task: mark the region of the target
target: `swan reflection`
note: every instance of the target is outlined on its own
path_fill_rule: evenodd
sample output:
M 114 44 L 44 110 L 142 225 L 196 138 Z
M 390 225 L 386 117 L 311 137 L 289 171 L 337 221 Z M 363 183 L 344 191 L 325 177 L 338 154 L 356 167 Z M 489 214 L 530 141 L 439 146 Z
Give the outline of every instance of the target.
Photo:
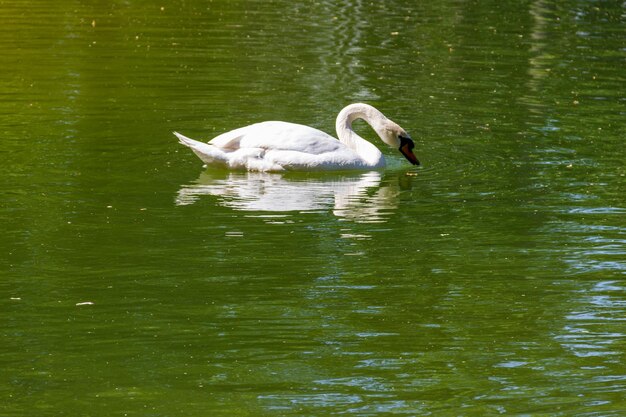
M 238 210 L 247 211 L 258 211 L 279 213 L 292 212 L 306 212 L 331 210 L 336 217 L 359 222 L 382 222 L 397 206 L 397 197 L 399 190 L 398 184 L 383 183 L 380 172 L 369 172 L 356 175 L 313 178 L 300 176 L 288 177 L 282 174 L 255 172 L 216 172 L 204 171 L 193 184 L 183 185 L 177 194 L 176 205 L 193 205 L 201 196 L 213 196 L 218 198 L 218 204 Z

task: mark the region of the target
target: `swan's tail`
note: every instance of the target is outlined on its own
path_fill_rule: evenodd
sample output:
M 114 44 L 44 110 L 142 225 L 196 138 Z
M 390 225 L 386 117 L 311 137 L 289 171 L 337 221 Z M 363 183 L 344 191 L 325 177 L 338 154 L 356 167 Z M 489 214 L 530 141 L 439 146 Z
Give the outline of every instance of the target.
M 178 139 L 180 143 L 188 147 L 207 165 L 224 164 L 224 165 L 228 163 L 228 159 L 226 153 L 216 147 L 206 143 L 200 142 L 185 136 L 177 132 L 172 132 Z

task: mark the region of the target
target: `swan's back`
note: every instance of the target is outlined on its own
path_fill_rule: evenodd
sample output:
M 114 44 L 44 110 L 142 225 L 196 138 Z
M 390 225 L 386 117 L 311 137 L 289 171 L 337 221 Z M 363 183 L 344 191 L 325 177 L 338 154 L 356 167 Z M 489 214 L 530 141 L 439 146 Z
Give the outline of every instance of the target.
M 279 121 L 267 121 L 236 129 L 213 138 L 209 143 L 225 151 L 232 151 L 247 148 L 262 149 L 266 151 L 276 150 L 301 152 L 306 154 L 319 155 L 330 152 L 335 152 L 345 147 L 341 142 L 329 135 L 319 130 L 303 125 Z

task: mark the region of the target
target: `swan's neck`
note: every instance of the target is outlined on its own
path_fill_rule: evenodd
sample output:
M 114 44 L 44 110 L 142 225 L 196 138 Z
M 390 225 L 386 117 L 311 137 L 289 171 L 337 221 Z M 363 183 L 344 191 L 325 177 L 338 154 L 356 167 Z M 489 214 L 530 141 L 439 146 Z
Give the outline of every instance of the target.
M 357 103 L 349 105 L 340 111 L 336 121 L 336 129 L 339 140 L 355 152 L 366 162 L 368 166 L 377 167 L 384 165 L 384 157 L 378 148 L 374 145 L 361 137 L 352 130 L 352 123 L 357 119 L 361 119 L 365 121 L 378 133 L 382 126 L 386 118 L 380 111 L 369 105 L 361 103 Z

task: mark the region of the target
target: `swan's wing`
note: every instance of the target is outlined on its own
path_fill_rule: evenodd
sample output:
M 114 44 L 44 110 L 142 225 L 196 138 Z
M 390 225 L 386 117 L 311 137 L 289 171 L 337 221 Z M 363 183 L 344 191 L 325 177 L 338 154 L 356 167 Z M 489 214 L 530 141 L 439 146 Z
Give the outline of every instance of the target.
M 270 150 L 265 153 L 264 160 L 272 163 L 273 165 L 282 167 L 282 169 L 287 170 L 339 170 L 360 169 L 366 167 L 362 159 L 347 147 L 345 147 L 335 151 L 316 154 L 298 151 L 284 150 Z
M 218 148 L 222 149 L 226 151 L 231 150 L 236 150 L 240 148 L 240 144 L 241 138 L 255 125 L 252 125 L 240 128 L 239 128 L 222 134 L 212 139 L 208 143 Z
M 247 126 L 219 135 L 208 143 L 224 150 L 234 150 L 248 148 L 302 152 L 307 154 L 318 155 L 329 152 L 333 152 L 345 148 L 343 144 L 331 136 L 319 130 L 303 125 L 277 121 L 268 121 Z

